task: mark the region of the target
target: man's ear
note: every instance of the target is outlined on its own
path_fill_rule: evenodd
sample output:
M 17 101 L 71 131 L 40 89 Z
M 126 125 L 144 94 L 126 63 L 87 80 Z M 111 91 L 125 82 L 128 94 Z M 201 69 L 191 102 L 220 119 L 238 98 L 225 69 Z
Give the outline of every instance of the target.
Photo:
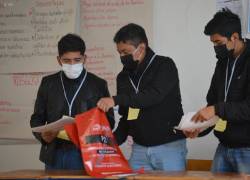
M 87 61 L 87 55 L 85 53 L 83 56 L 83 63 L 84 65 Z
M 57 56 L 57 60 L 59 65 L 62 66 L 62 64 L 60 60 L 60 58 L 61 57 Z
M 133 55 L 133 58 L 139 61 L 140 63 L 142 61 L 145 55 L 146 50 L 146 46 L 145 43 L 140 43 L 137 48 L 138 48 L 137 52 Z
M 233 41 L 233 42 L 237 40 L 239 40 L 239 34 L 236 32 L 234 32 L 231 37 L 231 41 Z
M 146 49 L 146 44 L 144 43 L 140 43 L 139 46 L 139 51 L 145 51 Z
M 138 50 L 142 53 L 140 54 L 144 54 L 145 56 L 147 46 L 146 45 L 145 43 L 141 43 L 140 46 L 140 50 Z

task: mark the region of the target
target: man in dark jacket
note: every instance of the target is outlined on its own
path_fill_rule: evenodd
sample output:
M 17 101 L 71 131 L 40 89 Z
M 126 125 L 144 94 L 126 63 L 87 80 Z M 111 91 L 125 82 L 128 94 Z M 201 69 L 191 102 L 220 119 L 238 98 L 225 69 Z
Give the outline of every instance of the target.
M 117 50 L 120 54 L 123 67 L 122 71 L 117 75 L 117 95 L 112 98 L 102 98 L 98 103 L 98 107 L 106 111 L 115 105 L 119 105 L 119 113 L 121 117 L 117 128 L 115 134 L 118 144 L 122 144 L 126 139 L 128 135 L 132 136 L 135 143 L 132 145 L 132 153 L 130 159 L 130 164 L 134 170 L 143 167 L 147 170 L 174 170 L 178 171 L 185 170 L 186 152 L 187 154 L 185 137 L 182 132 L 174 130 L 174 126 L 177 126 L 183 114 L 177 69 L 172 59 L 165 57 L 156 55 L 148 46 L 148 42 L 145 31 L 141 26 L 134 24 L 128 24 L 120 29 L 115 35 L 114 40 L 117 46 Z
M 39 88 L 33 114 L 31 117 L 30 123 L 31 127 L 41 126 L 58 120 L 64 115 L 74 117 L 78 114 L 86 111 L 96 106 L 98 100 L 102 97 L 110 96 L 109 95 L 106 81 L 88 72 L 84 68 L 84 63 L 86 58 L 85 51 L 85 43 L 80 37 L 74 34 L 66 34 L 58 43 L 58 48 L 59 56 L 57 57 L 59 65 L 62 66 L 62 71 L 48 76 L 44 77 Z M 70 141 L 59 138 L 58 131 L 47 131 L 49 132 L 33 133 L 36 138 L 40 141 L 42 145 L 40 155 L 40 160 L 45 163 L 45 169 L 62 169 L 83 170 L 83 165 L 80 150 Z M 113 112 L 111 111 L 107 113 L 107 114 L 112 129 L 114 125 Z
M 209 90 L 207 96 L 207 107 L 200 109 L 193 118 L 194 121 L 205 121 L 216 115 L 220 118 L 214 128 L 214 133 L 220 142 L 218 146 L 214 157 L 212 169 L 213 172 L 227 172 L 250 173 L 250 42 L 248 41 L 244 42 L 241 35 L 241 25 L 239 17 L 227 9 L 216 13 L 206 26 L 204 33 L 210 36 L 210 40 L 214 45 L 215 52 L 218 59 Z

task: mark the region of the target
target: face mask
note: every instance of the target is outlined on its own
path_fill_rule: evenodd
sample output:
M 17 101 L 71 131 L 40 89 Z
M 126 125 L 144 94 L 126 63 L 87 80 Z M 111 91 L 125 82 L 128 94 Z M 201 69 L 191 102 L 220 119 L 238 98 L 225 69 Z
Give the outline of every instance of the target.
M 133 58 L 132 54 L 128 54 L 130 55 L 121 56 L 120 58 L 125 70 L 129 71 L 133 71 L 137 68 L 138 64 L 138 61 L 134 61 Z
M 220 59 L 231 58 L 229 57 L 233 56 L 233 53 L 234 49 L 228 50 L 226 46 L 226 44 L 222 44 L 224 45 L 220 45 L 214 46 L 215 54 L 216 52 L 216 57 Z
M 133 54 L 138 50 L 136 48 L 132 54 L 126 55 L 120 57 L 121 61 L 121 62 L 123 65 L 125 70 L 129 71 L 133 71 L 137 68 L 139 61 L 137 60 L 136 62 L 133 58 Z
M 62 64 L 62 69 L 66 76 L 70 79 L 75 79 L 79 77 L 83 69 L 83 65 L 82 63 L 78 63 L 76 64 L 72 64 L 74 65 L 68 64 Z

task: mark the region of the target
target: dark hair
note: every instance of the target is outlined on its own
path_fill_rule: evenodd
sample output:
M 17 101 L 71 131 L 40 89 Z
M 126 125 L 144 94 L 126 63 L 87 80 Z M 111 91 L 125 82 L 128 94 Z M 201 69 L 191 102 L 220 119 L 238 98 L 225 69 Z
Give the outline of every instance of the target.
M 223 9 L 215 14 L 213 18 L 213 19 L 210 20 L 205 27 L 204 34 L 207 35 L 219 34 L 222 36 L 229 38 L 231 37 L 233 33 L 237 33 L 239 34 L 239 38 L 242 39 L 241 30 L 241 22 L 239 16 L 233 13 L 228 9 L 226 8 L 227 9 Z
M 120 29 L 119 30 L 115 35 L 113 39 L 116 44 L 120 43 L 121 42 L 125 43 L 129 43 L 135 46 L 136 47 L 141 43 L 145 43 L 147 47 L 148 45 L 148 40 L 144 29 L 140 26 L 136 24 L 132 23 L 131 23 L 124 26 Z
M 86 48 L 85 43 L 81 38 L 81 37 L 75 34 L 67 34 L 61 38 L 58 43 L 58 50 L 59 56 L 61 56 L 65 53 L 70 52 L 76 52 L 80 51 L 81 54 L 84 55 Z

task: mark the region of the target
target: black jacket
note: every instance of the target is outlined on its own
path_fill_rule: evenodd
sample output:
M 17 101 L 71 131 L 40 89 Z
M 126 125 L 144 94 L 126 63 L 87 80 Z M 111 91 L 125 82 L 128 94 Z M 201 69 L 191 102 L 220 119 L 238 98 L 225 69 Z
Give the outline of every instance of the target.
M 146 52 L 146 55 L 143 61 L 139 66 L 136 72 L 131 73 L 123 69 L 117 76 L 117 96 L 114 96 L 115 104 L 119 105 L 119 113 L 121 116 L 118 127 L 115 134 L 118 144 L 122 144 L 126 139 L 127 135 L 131 135 L 136 143 L 145 146 L 152 146 L 159 145 L 179 139 L 185 138 L 181 131 L 174 131 L 174 126 L 177 126 L 183 114 L 177 69 L 174 63 L 170 58 L 161 56 L 156 56 L 142 77 L 139 89 L 139 93 L 136 94 L 128 78 L 131 77 L 134 83 L 137 85 L 139 78 L 153 56 L 155 54 L 149 47 Z M 128 107 L 137 108 L 141 109 L 137 120 L 127 120 L 128 112 Z
M 62 84 L 60 78 L 60 72 L 62 75 L 68 99 L 72 99 L 72 97 L 78 87 L 84 76 L 85 69 L 78 78 L 73 80 L 67 78 L 62 71 L 55 74 L 44 77 L 41 82 L 38 92 L 36 101 L 35 103 L 34 112 L 31 117 L 30 123 L 31 127 L 41 126 L 42 125 L 53 122 L 59 119 L 64 115 L 68 115 L 69 111 L 67 103 L 65 99 Z M 88 72 L 85 81 L 82 86 L 78 94 L 75 99 L 72 110 L 72 117 L 78 114 L 86 111 L 96 106 L 97 102 L 101 97 L 105 97 L 109 96 L 109 94 L 106 81 L 98 77 L 93 74 Z M 42 140 L 40 133 L 33 133 L 36 138 L 40 141 L 42 145 L 40 155 L 40 160 L 48 164 L 52 164 L 56 146 L 63 140 L 57 138 L 48 144 Z M 112 129 L 114 125 L 113 111 L 111 111 L 107 113 L 107 115 Z
M 224 146 L 231 147 L 250 147 L 250 42 L 248 39 L 244 52 L 240 55 L 236 64 L 232 80 L 230 85 L 226 102 L 224 102 L 225 90 L 225 83 L 226 71 L 228 59 L 218 59 L 215 70 L 207 96 L 208 105 L 215 105 L 216 116 L 217 115 L 224 120 L 227 120 L 227 124 L 226 128 L 224 132 L 220 132 L 213 130 L 215 135 Z

